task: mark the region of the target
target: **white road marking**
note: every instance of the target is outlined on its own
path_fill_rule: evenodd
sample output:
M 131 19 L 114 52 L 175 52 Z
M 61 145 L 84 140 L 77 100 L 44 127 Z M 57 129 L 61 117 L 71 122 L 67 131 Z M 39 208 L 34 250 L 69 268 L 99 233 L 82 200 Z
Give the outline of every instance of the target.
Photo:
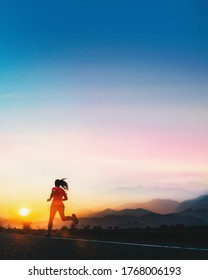
M 78 239 L 70 238 L 70 240 L 85 242 L 103 243 L 108 244 L 122 245 L 133 246 L 148 247 L 163 248 L 178 249 L 193 250 L 208 251 L 208 248 L 204 248 L 186 247 L 175 246 L 167 245 L 161 245 L 153 244 L 135 243 L 122 242 L 116 241 L 108 241 L 96 240 L 92 240 Z
M 208 248 L 187 247 L 178 246 L 166 245 L 153 244 L 137 243 L 123 242 L 115 241 L 97 240 L 83 239 L 71 238 L 53 237 L 47 238 L 43 236 L 29 235 L 24 235 L 26 236 L 30 236 L 49 239 L 55 239 L 73 241 L 85 242 L 98 243 L 106 244 L 121 245 L 131 246 L 146 247 L 158 248 L 173 249 L 191 250 L 194 251 L 208 251 Z

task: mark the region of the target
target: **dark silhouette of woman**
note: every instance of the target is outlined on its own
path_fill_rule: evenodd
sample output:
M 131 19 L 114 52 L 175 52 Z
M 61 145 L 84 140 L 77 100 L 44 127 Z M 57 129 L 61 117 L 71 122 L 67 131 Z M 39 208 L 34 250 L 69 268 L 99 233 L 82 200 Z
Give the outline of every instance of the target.
M 51 232 L 53 225 L 53 221 L 57 211 L 58 211 L 59 214 L 63 222 L 64 221 L 72 220 L 75 225 L 78 224 L 79 221 L 75 214 L 72 214 L 72 216 L 65 216 L 64 210 L 65 212 L 65 207 L 63 201 L 69 200 L 68 199 L 66 191 L 68 190 L 68 183 L 64 180 L 67 178 L 62 178 L 64 179 L 56 179 L 55 182 L 55 187 L 53 187 L 49 199 L 47 199 L 48 202 L 52 200 L 52 202 L 50 208 L 50 214 L 48 226 L 48 234 L 45 236 L 49 237 L 51 236 Z

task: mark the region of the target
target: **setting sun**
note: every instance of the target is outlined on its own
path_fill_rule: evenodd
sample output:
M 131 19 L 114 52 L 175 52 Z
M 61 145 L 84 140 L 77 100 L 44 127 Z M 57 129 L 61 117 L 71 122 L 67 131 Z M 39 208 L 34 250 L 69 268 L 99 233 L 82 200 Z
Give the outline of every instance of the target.
M 21 208 L 19 211 L 19 214 L 22 216 L 27 216 L 29 213 L 30 212 L 29 209 L 25 208 Z

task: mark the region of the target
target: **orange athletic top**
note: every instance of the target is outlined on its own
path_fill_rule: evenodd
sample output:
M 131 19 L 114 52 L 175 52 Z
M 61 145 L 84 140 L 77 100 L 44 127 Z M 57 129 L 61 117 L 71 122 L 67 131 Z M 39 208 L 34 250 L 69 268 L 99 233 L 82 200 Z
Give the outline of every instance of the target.
M 53 199 L 52 203 L 55 204 L 63 204 L 63 198 L 67 198 L 67 195 L 65 191 L 60 187 L 53 187 L 52 189 Z

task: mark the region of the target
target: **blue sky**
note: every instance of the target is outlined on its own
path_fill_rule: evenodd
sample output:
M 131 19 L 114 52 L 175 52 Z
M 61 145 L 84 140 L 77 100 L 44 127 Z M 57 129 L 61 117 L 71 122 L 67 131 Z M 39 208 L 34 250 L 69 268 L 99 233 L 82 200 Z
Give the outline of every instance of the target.
M 207 2 L 202 0 L 196 1 L 160 1 L 148 0 L 144 1 L 99 1 L 53 1 L 8 1 L 1 4 L 1 58 L 6 63 L 12 63 L 12 65 L 45 61 L 53 59 L 57 61 L 80 62 L 99 61 L 119 62 L 121 60 L 134 60 L 137 64 L 141 59 L 148 63 L 161 63 L 160 59 L 170 61 L 193 63 L 207 67 L 207 46 L 208 40 L 206 35 L 207 27 Z M 88 52 L 89 57 L 85 56 Z
M 60 91 L 66 88 L 89 87 L 101 87 L 132 88 L 140 86 L 173 86 L 177 85 L 186 86 L 207 86 L 207 54 L 208 40 L 206 34 L 208 21 L 206 12 L 208 7 L 206 1 L 150 1 L 105 1 L 101 3 L 97 1 L 55 1 L 8 1 L 1 4 L 0 31 L 1 36 L 0 49 L 0 67 L 1 79 L 0 88 L 2 93 L 22 93 L 39 95 L 42 90 L 47 100 L 51 93 L 44 90 Z M 197 97 L 189 91 L 188 95 L 179 93 L 181 98 L 196 101 Z M 175 100 L 169 95 L 160 95 L 159 90 L 155 98 Z M 152 101 L 152 95 L 145 95 L 145 100 Z M 201 94 L 202 101 L 207 100 L 202 89 Z M 78 102 L 81 97 L 77 93 L 74 97 Z
M 15 1 L 1 1 L 0 17 L 0 148 L 5 160 L 0 165 L 0 181 L 6 184 L 5 196 L 11 195 L 11 185 L 19 185 L 26 198 L 30 193 L 23 181 L 33 181 L 31 191 L 35 196 L 56 177 L 70 177 L 75 193 L 80 200 L 81 192 L 86 197 L 99 190 L 124 187 L 133 187 L 139 184 L 149 185 L 171 183 L 186 183 L 193 180 L 207 185 L 208 181 L 206 169 L 208 154 L 207 112 L 208 96 L 207 92 L 208 54 L 207 17 L 208 5 L 206 0 L 175 1 L 169 0 L 121 1 Z M 59 156 L 63 157 L 60 164 Z
M 0 72 L 3 77 L 1 87 L 3 91 L 11 91 L 13 85 L 24 89 L 24 85 L 28 83 L 37 88 L 37 83 L 41 85 L 55 79 L 60 83 L 78 83 L 82 82 L 91 84 L 118 83 L 125 77 L 124 83 L 156 84 L 167 83 L 164 74 L 168 76 L 168 83 L 205 83 L 207 72 L 207 49 L 208 45 L 207 30 L 207 11 L 208 5 L 206 1 L 157 1 L 149 0 L 143 1 L 86 1 L 8 1 L 1 4 L 0 31 L 1 36 L 0 53 Z M 119 79 L 115 70 L 119 70 L 124 75 Z M 107 80 L 102 76 L 107 73 Z M 159 75 L 152 77 L 155 72 Z

